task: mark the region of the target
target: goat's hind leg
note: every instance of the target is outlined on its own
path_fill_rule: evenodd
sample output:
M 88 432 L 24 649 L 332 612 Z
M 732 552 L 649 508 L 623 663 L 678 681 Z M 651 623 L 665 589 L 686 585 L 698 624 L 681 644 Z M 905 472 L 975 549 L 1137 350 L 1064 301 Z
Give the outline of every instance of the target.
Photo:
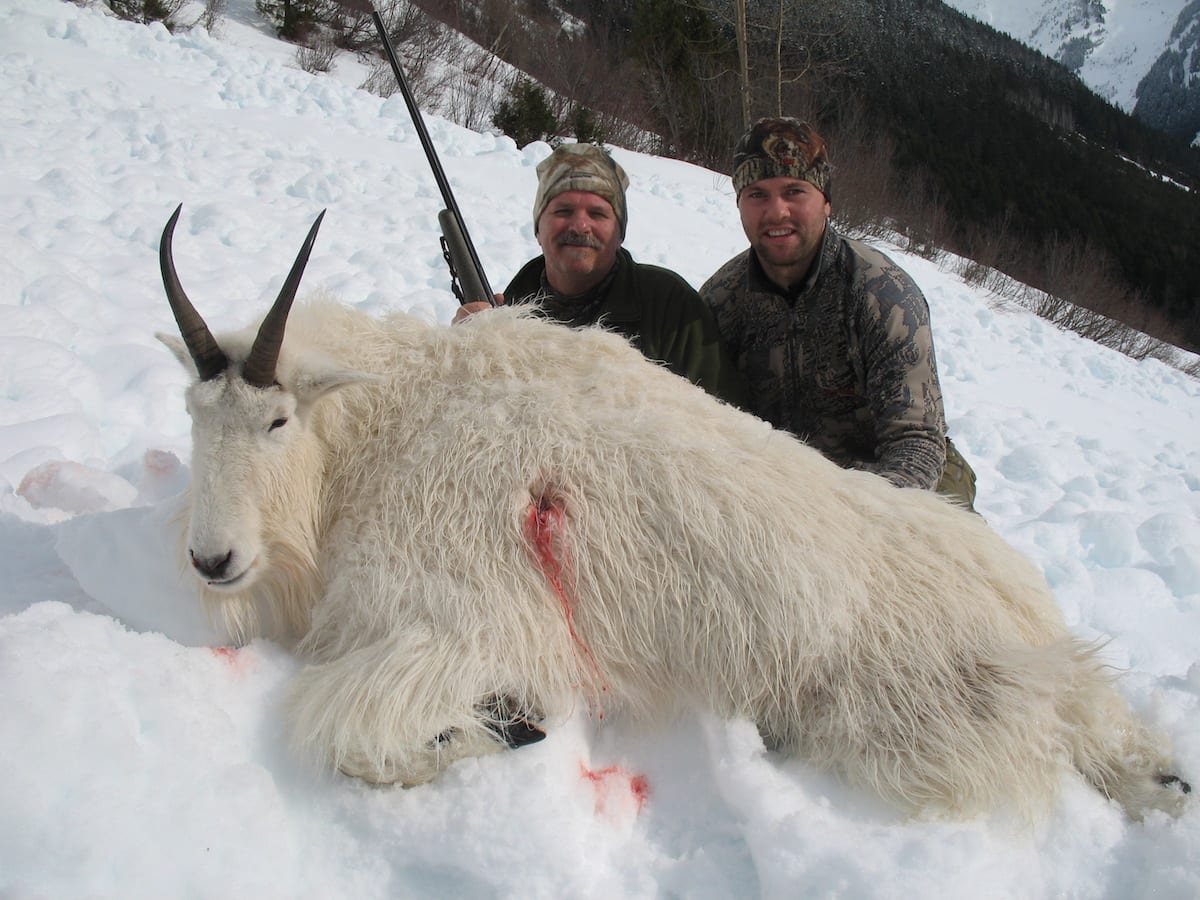
M 382 640 L 329 661 L 304 668 L 293 685 L 287 708 L 293 742 L 305 753 L 367 782 L 417 784 L 429 781 L 456 759 L 495 752 L 505 747 L 503 736 L 496 733 L 493 721 L 476 707 L 482 698 L 481 677 L 469 653 L 414 627 L 399 637 Z
M 1138 720 L 1112 684 L 1112 677 L 1096 659 L 1092 648 L 1080 644 L 1076 650 L 1079 666 L 1076 682 L 1062 702 L 1061 716 L 1072 729 L 1069 739 L 1074 766 L 1102 793 L 1118 802 L 1132 819 L 1140 821 L 1149 810 L 1162 810 L 1176 817 L 1183 812 L 1191 786 L 1178 775 L 1169 758 L 1166 741 Z

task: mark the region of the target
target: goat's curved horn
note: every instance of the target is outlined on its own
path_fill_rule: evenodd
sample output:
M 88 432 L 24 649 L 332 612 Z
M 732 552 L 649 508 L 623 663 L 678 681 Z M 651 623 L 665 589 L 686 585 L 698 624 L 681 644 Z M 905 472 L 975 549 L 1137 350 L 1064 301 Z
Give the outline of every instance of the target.
M 200 380 L 204 381 L 213 379 L 227 368 L 229 361 L 216 342 L 207 326 L 186 295 L 179 281 L 173 260 L 172 247 L 173 232 L 182 208 L 181 203 L 167 222 L 160 241 L 160 267 L 167 296 L 182 337 L 196 366 Z
M 275 382 L 275 370 L 288 316 L 319 228 L 325 214 L 324 209 L 313 223 L 276 300 L 261 324 L 248 357 L 243 367 L 243 377 L 249 384 L 263 388 L 272 386 Z

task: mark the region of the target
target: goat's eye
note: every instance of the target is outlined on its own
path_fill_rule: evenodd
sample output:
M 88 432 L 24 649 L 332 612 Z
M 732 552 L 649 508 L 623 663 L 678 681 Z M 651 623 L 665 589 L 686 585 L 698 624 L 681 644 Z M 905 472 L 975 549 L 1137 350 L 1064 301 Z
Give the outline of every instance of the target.
M 287 417 L 282 417 L 274 420 L 270 425 L 268 430 L 272 431 L 279 428 L 284 426 L 288 421 Z

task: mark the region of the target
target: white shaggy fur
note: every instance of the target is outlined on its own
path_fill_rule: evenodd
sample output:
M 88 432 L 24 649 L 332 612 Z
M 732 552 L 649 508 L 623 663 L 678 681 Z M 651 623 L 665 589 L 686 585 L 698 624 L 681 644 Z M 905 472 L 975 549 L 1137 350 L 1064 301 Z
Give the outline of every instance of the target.
M 512 310 L 496 309 L 450 329 L 398 314 L 382 322 L 322 299 L 293 311 L 272 389 L 249 388 L 237 373 L 252 332 L 217 339 L 234 364 L 226 374 L 188 389 L 194 425 L 193 494 L 188 544 L 197 556 L 233 552 L 240 581 L 203 589 L 209 608 L 237 641 L 264 635 L 291 640 L 308 664 L 292 686 L 288 714 L 296 742 L 344 771 L 375 782 L 421 783 L 458 758 L 500 748 L 482 710 L 494 696 L 555 722 L 581 697 L 607 715 L 660 716 L 695 702 L 756 722 L 769 745 L 833 770 L 913 810 L 970 814 L 1007 802 L 1032 812 L 1046 804 L 1065 765 L 1076 769 L 1136 818 L 1151 807 L 1179 811 L 1182 795 L 1156 778 L 1170 770 L 1163 747 L 1131 715 L 1090 648 L 1070 638 L 1041 575 L 982 521 L 928 492 L 898 489 L 874 475 L 839 469 L 814 450 L 717 400 L 644 358 L 620 338 L 596 329 L 572 331 Z M 530 542 L 530 519 L 543 522 L 546 551 Z M 164 339 L 190 367 L 177 339 Z

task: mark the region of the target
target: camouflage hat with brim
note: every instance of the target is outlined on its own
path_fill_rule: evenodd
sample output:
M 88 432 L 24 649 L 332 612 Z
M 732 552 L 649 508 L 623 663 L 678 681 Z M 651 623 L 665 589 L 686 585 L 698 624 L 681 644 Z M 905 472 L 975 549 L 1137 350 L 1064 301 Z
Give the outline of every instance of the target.
M 628 177 L 621 167 L 602 147 L 587 143 L 562 144 L 537 166 L 538 185 L 533 208 L 534 233 L 537 233 L 539 218 L 554 197 L 569 191 L 583 191 L 596 194 L 605 199 L 612 207 L 619 222 L 622 238 L 625 234 L 627 215 L 625 192 L 629 183 Z
M 735 192 L 739 197 L 744 188 L 757 181 L 775 177 L 792 177 L 809 182 L 829 198 L 831 185 L 831 168 L 824 139 L 809 124 L 791 117 L 760 118 L 742 137 L 734 151 L 732 181 Z

